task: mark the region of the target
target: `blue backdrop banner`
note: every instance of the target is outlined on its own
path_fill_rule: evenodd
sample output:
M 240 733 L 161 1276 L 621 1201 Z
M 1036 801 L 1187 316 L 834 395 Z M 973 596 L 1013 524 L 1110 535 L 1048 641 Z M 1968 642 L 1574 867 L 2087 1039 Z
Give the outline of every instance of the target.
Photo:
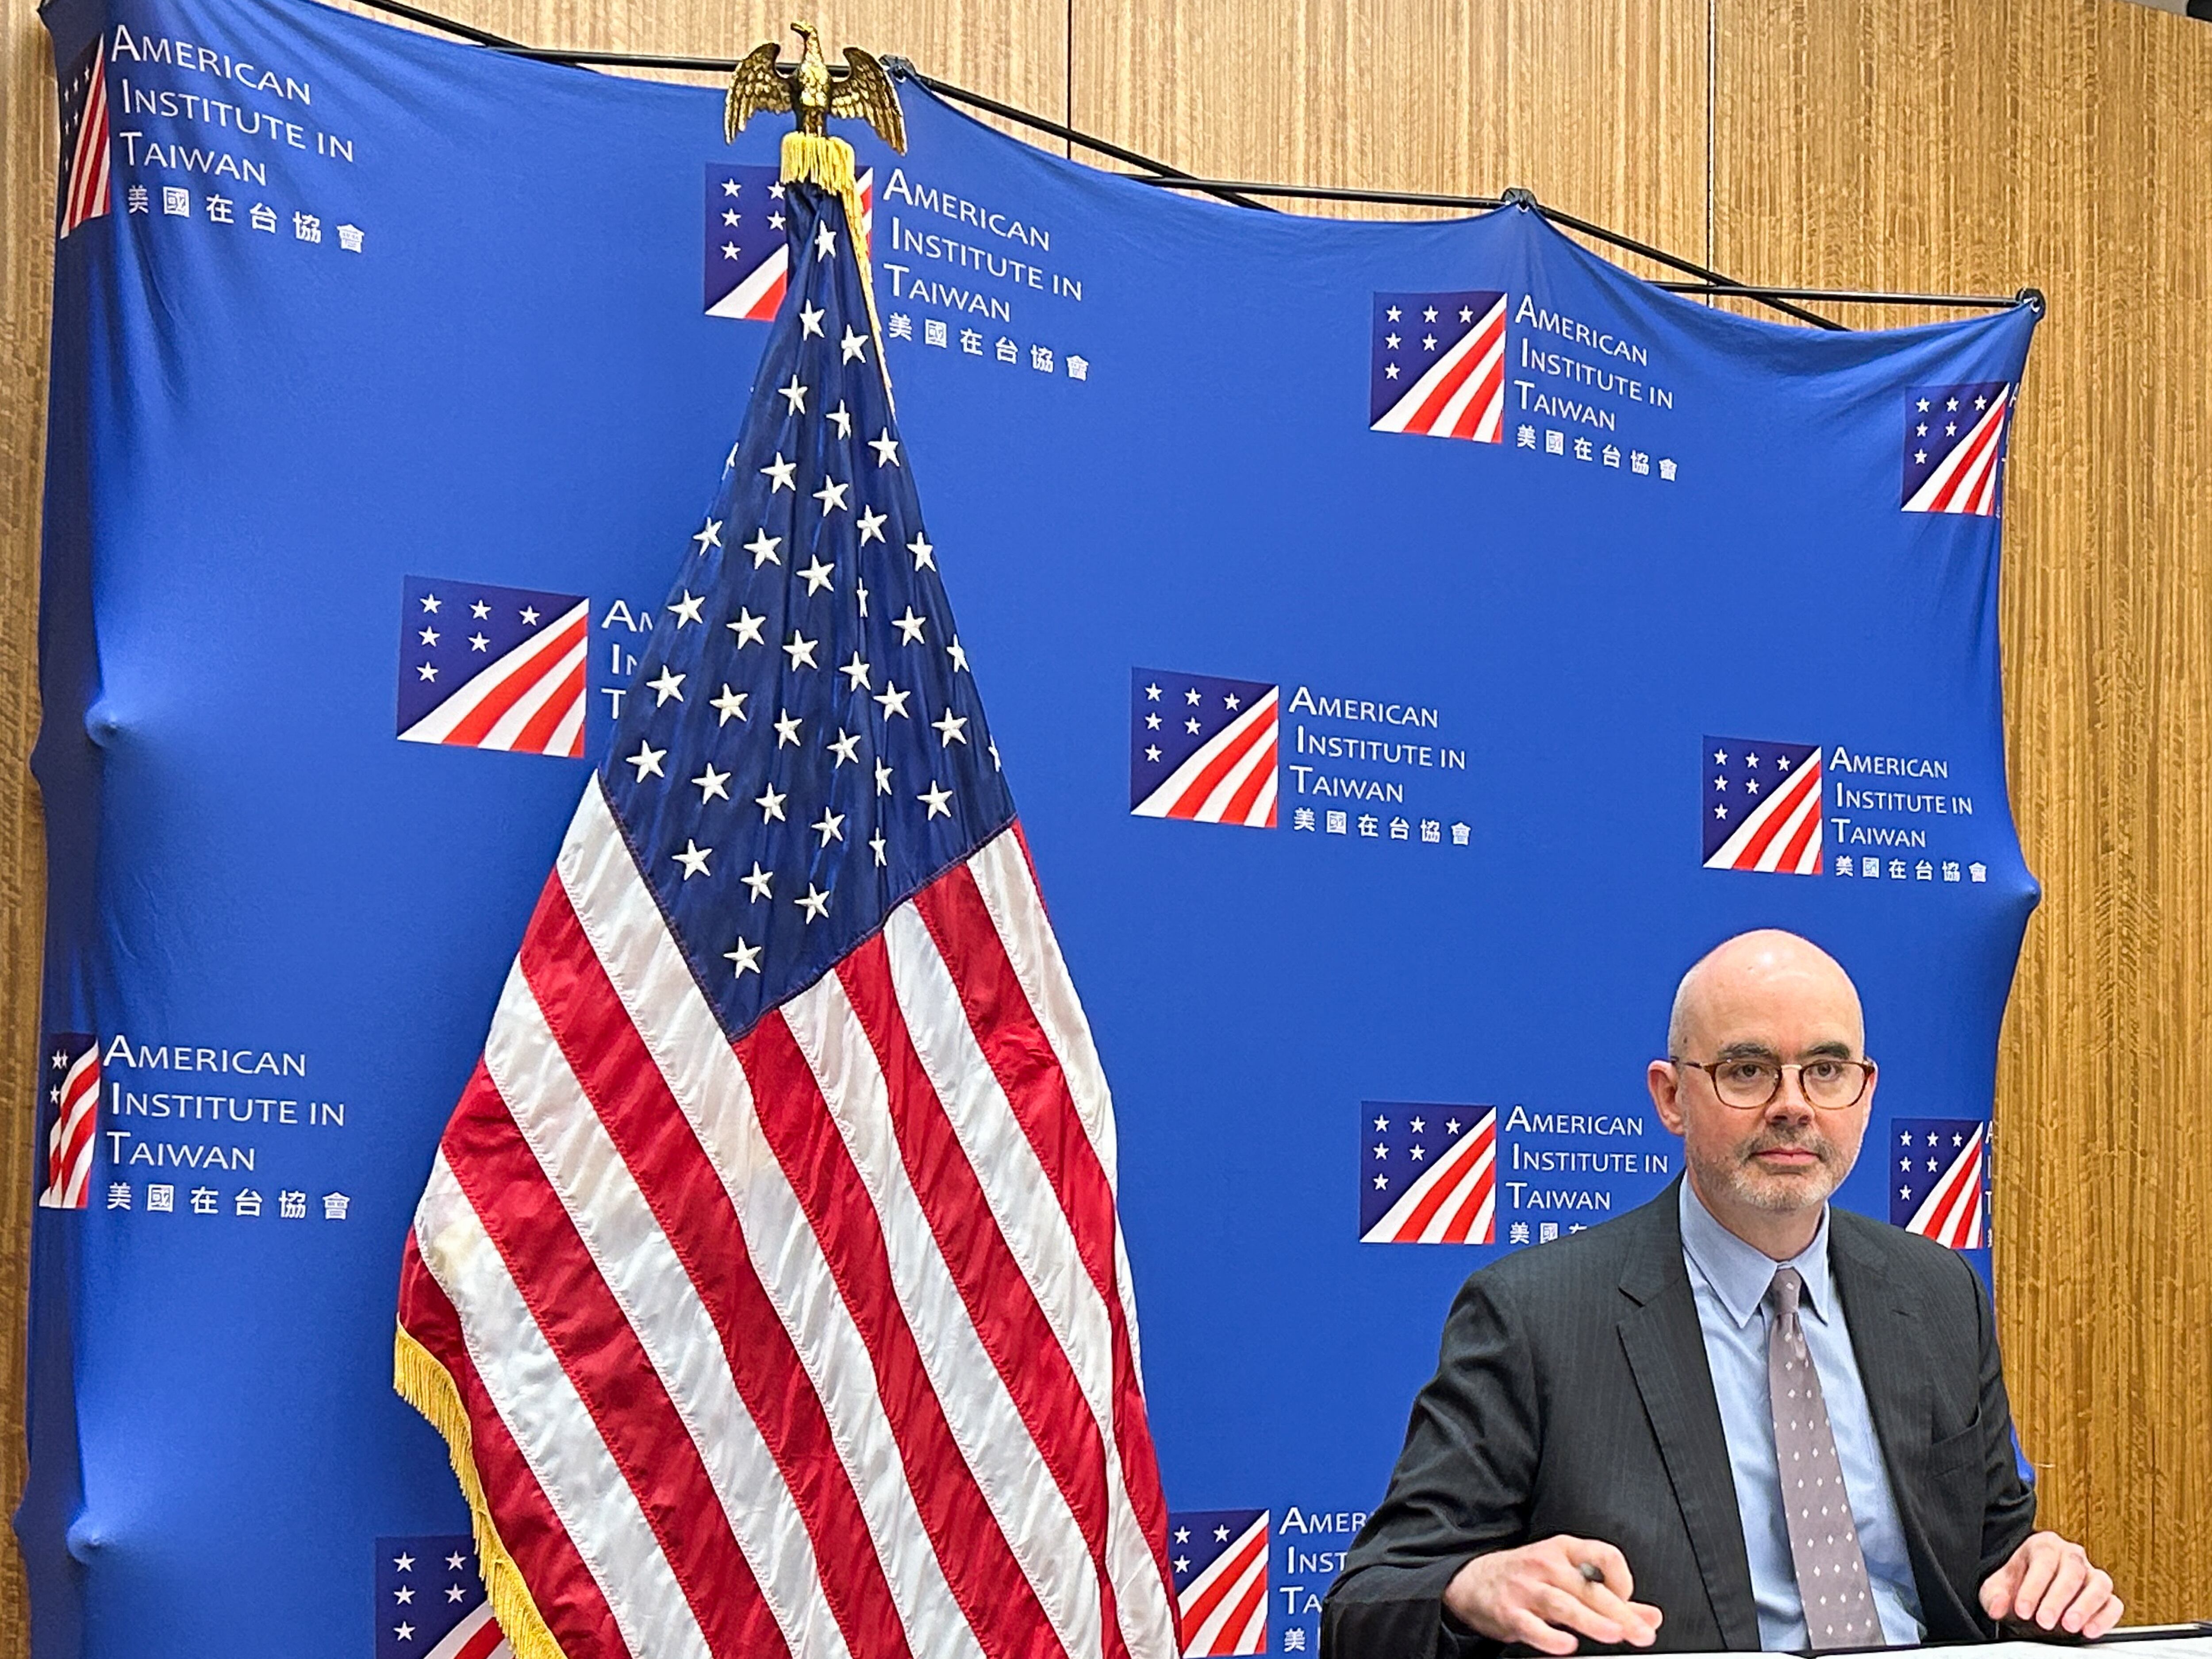
M 1880 334 L 1821 334 L 1718 313 L 1640 283 L 1518 208 L 1449 223 L 1326 222 L 1170 197 L 1036 151 L 908 87 L 908 154 L 858 135 L 886 355 L 945 585 L 1119 1108 L 1123 1205 L 1181 1588 L 1264 1582 L 1266 1651 L 1311 1650 L 1321 1597 L 1388 1472 L 1453 1290 L 1480 1263 L 1607 1219 L 1661 1190 L 1680 1162 L 1642 1087 L 1681 969 L 1729 933 L 1770 923 L 1808 933 L 1857 976 L 1883 1080 L 1844 1202 L 1988 1259 L 1989 1121 L 1999 1024 L 2034 889 L 2006 799 L 1996 622 L 2004 454 L 2033 319 L 2028 310 Z M 555 849 L 719 478 L 785 278 L 770 130 L 720 143 L 718 94 L 507 58 L 290 0 L 53 0 L 64 121 L 41 627 L 49 884 L 25 1545 L 40 1659 L 276 1656 L 392 1653 L 401 1556 L 481 1624 L 465 1513 L 437 1437 L 391 1392 L 395 1279 L 406 1224 Z

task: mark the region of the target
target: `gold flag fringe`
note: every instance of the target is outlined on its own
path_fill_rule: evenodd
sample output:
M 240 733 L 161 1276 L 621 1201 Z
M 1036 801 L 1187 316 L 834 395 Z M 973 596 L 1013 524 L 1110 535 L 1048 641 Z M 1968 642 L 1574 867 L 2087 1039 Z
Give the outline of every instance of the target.
M 883 332 L 874 296 L 866 240 L 862 232 L 863 213 L 859 196 L 854 153 L 849 143 L 840 137 L 793 131 L 782 137 L 781 155 L 781 177 L 785 183 L 810 183 L 838 195 L 845 206 L 848 232 L 857 260 L 887 400 L 891 400 L 891 389 Z M 793 286 L 797 287 L 797 271 L 791 277 Z
M 473 1459 L 471 1430 L 456 1385 L 444 1365 L 403 1328 L 395 1328 L 394 1385 L 396 1391 L 431 1424 L 447 1442 L 451 1463 L 470 1509 L 480 1571 L 495 1619 L 517 1659 L 567 1659 L 537 1607 L 520 1571 L 497 1534 Z

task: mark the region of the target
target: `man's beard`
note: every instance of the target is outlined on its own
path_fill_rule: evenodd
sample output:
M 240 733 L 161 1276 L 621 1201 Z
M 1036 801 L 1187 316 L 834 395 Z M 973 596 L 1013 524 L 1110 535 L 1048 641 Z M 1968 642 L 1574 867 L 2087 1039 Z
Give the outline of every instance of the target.
M 1775 1213 L 1790 1213 L 1825 1201 L 1840 1184 L 1853 1160 L 1812 1124 L 1801 1130 L 1766 1131 L 1736 1149 L 1719 1168 L 1700 1161 L 1701 1183 L 1724 1192 L 1748 1207 Z M 1765 1170 L 1753 1161 L 1759 1153 L 1784 1148 L 1810 1152 L 1819 1161 L 1799 1174 Z

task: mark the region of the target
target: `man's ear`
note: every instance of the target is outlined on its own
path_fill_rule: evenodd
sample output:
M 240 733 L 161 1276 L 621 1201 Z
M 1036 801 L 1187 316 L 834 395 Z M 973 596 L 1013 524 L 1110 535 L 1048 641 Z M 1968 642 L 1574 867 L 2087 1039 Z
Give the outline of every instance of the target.
M 1657 1113 L 1668 1131 L 1679 1136 L 1684 1133 L 1684 1120 L 1679 1100 L 1680 1077 L 1677 1066 L 1667 1060 L 1653 1060 L 1647 1067 L 1647 1086 Z

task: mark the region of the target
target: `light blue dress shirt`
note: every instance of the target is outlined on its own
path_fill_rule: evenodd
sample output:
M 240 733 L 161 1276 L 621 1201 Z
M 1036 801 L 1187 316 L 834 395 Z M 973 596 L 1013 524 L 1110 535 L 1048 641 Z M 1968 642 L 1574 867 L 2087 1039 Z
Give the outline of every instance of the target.
M 1902 1528 L 1850 1340 L 1830 1274 L 1826 1212 L 1808 1249 L 1789 1262 L 1778 1262 L 1730 1232 L 1709 1214 L 1686 1176 L 1680 1188 L 1680 1212 L 1684 1252 L 1727 1443 L 1756 1604 L 1761 1646 L 1773 1651 L 1805 1650 L 1809 1644 L 1782 1506 L 1767 1374 L 1768 1290 L 1779 1267 L 1794 1267 L 1804 1279 L 1800 1322 L 1820 1382 L 1885 1639 L 1893 1645 L 1918 1644 L 1925 1631 Z

